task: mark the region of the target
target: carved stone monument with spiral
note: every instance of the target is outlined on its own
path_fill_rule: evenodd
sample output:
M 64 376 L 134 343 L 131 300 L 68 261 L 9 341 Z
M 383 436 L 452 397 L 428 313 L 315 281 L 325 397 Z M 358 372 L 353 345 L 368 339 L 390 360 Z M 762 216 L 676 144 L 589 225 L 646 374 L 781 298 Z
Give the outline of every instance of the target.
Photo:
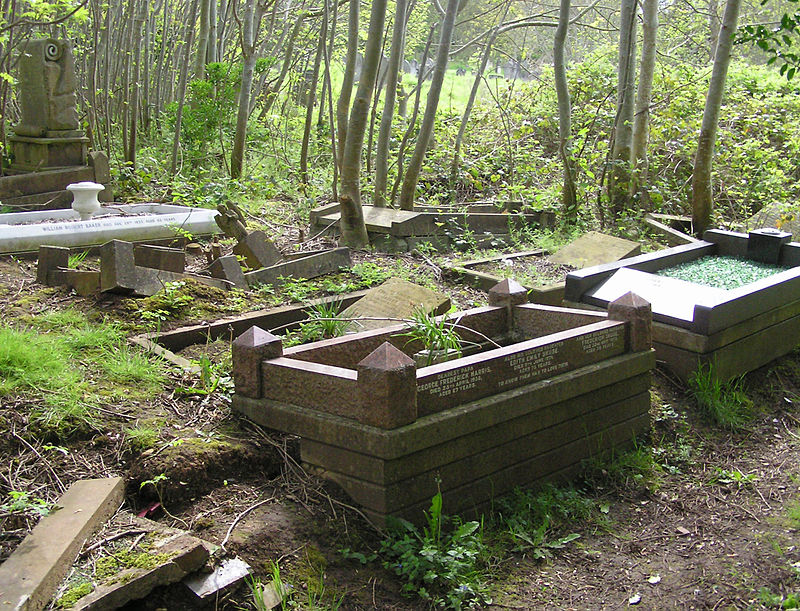
M 19 210 L 69 207 L 73 197 L 65 188 L 68 184 L 88 181 L 108 185 L 110 178 L 108 160 L 104 152 L 88 151 L 89 141 L 82 129 L 77 110 L 77 95 L 78 81 L 71 47 L 68 41 L 49 38 L 31 39 L 24 47 L 19 56 L 17 94 L 20 116 L 9 139 L 10 166 L 4 167 L 0 179 L 0 200 L 4 206 Z M 102 201 L 111 201 L 112 195 L 108 188 L 101 193 Z
M 13 128 L 14 134 L 10 139 L 13 158 L 12 168 L 27 171 L 87 165 L 88 139 L 80 128 L 77 112 L 76 80 L 73 56 L 68 42 L 49 38 L 30 40 L 21 53 L 19 64 L 19 100 L 21 115 L 20 122 Z

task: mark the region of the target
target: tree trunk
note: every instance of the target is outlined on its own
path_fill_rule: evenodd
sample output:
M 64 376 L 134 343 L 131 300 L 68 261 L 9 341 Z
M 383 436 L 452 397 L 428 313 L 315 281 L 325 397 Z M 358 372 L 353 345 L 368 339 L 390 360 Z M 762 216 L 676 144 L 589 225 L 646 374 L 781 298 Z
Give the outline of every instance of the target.
M 406 25 L 405 20 L 406 16 L 407 0 L 396 0 L 396 8 L 392 36 L 390 54 L 386 78 L 386 94 L 378 138 L 375 167 L 374 196 L 374 205 L 378 207 L 385 207 L 387 203 L 386 198 L 387 193 L 389 146 L 401 63 L 404 53 L 404 41 Z
M 250 102 L 254 72 L 256 60 L 255 42 L 258 25 L 255 15 L 257 0 L 246 0 L 245 12 L 241 25 L 242 55 L 243 65 L 238 100 L 237 118 L 233 144 L 231 152 L 231 165 L 230 172 L 232 178 L 236 179 L 240 177 L 242 173 L 245 149 L 248 119 L 250 114 Z
M 320 29 L 318 44 L 314 62 L 312 79 L 307 92 L 307 98 L 306 115 L 301 147 L 300 162 L 300 169 L 301 187 L 304 191 L 308 182 L 308 156 L 310 136 L 313 123 L 313 116 L 316 99 L 316 93 L 322 57 L 325 50 L 327 33 L 327 11 L 325 11 Z
M 732 36 L 736 30 L 741 0 L 727 0 L 715 55 L 714 63 L 700 131 L 692 179 L 692 206 L 693 230 L 699 237 L 709 225 L 712 205 L 711 167 L 717 127 L 729 64 L 732 44 Z
M 709 41 L 709 55 L 712 62 L 715 58 L 715 54 L 719 38 L 720 30 L 720 23 L 718 11 L 719 7 L 719 3 L 718 0 L 708 0 Z
M 642 53 L 638 83 L 633 132 L 633 147 L 632 154 L 634 166 L 634 183 L 632 193 L 638 191 L 640 185 L 646 183 L 648 179 L 648 153 L 650 108 L 656 53 L 656 44 L 658 25 L 658 0 L 644 0 L 643 7 L 643 28 Z
M 133 76 L 131 84 L 130 115 L 130 126 L 128 146 L 127 148 L 128 154 L 126 161 L 130 164 L 131 169 L 135 169 L 136 164 L 137 135 L 139 112 L 141 59 L 142 45 L 142 35 L 144 27 L 145 17 L 148 11 L 147 0 L 141 0 L 141 4 L 139 8 L 133 24 L 133 32 L 132 41 L 135 47 L 133 60 L 134 64 L 133 69 Z
M 564 179 L 562 189 L 562 208 L 565 223 L 574 225 L 577 221 L 578 211 L 575 181 L 575 169 L 572 151 L 571 128 L 571 104 L 568 87 L 564 51 L 570 16 L 570 0 L 560 0 L 559 20 L 554 37 L 554 50 L 553 54 L 554 76 L 558 105 L 559 127 L 559 152 L 564 168 Z
M 630 199 L 632 135 L 634 112 L 634 66 L 636 38 L 635 34 L 636 16 L 636 0 L 622 0 L 619 47 L 617 102 L 617 112 L 614 129 L 614 138 L 608 182 L 608 195 L 612 217 L 617 217 L 628 207 Z
M 205 79 L 205 68 L 209 42 L 210 20 L 210 3 L 215 0 L 200 0 L 200 21 L 197 36 L 197 46 L 193 71 L 193 75 L 195 79 Z
M 458 173 L 461 161 L 460 156 L 461 147 L 471 112 L 489 59 L 496 39 L 508 13 L 510 7 L 510 3 L 506 3 L 505 11 L 497 26 L 493 30 L 489 38 L 486 43 L 473 83 L 462 117 L 458 132 L 454 144 L 454 151 L 451 163 L 449 183 L 451 190 L 455 189 L 458 178 Z
M 340 209 L 341 215 L 340 226 L 343 242 L 348 246 L 358 248 L 367 246 L 369 242 L 364 221 L 360 190 L 360 175 L 362 148 L 368 120 L 370 99 L 375 83 L 380 56 L 381 42 L 386 10 L 386 0 L 373 0 L 367 38 L 358 89 L 352 104 L 342 156 L 340 194 Z
M 449 54 L 455 23 L 455 19 L 459 9 L 459 0 L 449 0 L 442 22 L 439 47 L 427 99 L 425 111 L 414 151 L 407 167 L 399 199 L 400 208 L 406 210 L 413 210 L 415 195 L 422 163 L 433 132 L 434 122 L 446 69 L 449 59 Z
M 176 112 L 175 127 L 171 164 L 171 174 L 175 174 L 177 167 L 178 152 L 180 144 L 180 138 L 182 118 L 182 114 L 185 101 L 188 73 L 191 57 L 191 50 L 198 0 L 194 0 L 192 6 L 190 20 L 187 30 L 184 46 L 184 59 L 178 87 L 178 104 Z
M 337 165 L 341 168 L 343 161 L 344 148 L 348 126 L 348 113 L 353 87 L 358 50 L 359 30 L 359 0 L 350 0 L 348 19 L 348 30 L 347 47 L 345 59 L 345 65 L 340 93 L 337 103 L 336 112 L 337 134 Z
M 404 153 L 410 138 L 415 128 L 420 104 L 420 98 L 422 86 L 425 74 L 424 67 L 426 65 L 433 39 L 434 34 L 437 26 L 435 24 L 430 26 L 425 46 L 421 60 L 421 66 L 417 73 L 417 84 L 407 96 L 403 96 L 401 91 L 401 98 L 400 107 L 404 110 L 404 102 L 413 92 L 415 96 L 412 114 L 399 146 L 397 154 L 397 174 L 393 186 L 390 200 L 394 201 L 398 189 L 403 177 Z M 402 116 L 406 116 L 403 110 Z

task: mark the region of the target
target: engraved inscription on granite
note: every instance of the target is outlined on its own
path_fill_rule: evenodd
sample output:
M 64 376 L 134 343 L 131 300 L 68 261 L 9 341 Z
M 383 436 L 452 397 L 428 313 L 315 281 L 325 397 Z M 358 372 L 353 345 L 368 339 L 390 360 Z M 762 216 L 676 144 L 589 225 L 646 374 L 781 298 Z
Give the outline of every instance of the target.
M 462 358 L 459 364 L 446 364 L 435 366 L 439 371 L 421 375 L 418 379 L 418 405 L 422 413 L 428 413 L 520 386 L 607 358 L 624 351 L 624 329 L 622 325 L 605 322 L 595 324 L 601 328 L 575 333 L 572 337 L 561 338 L 544 343 L 540 340 L 531 340 L 509 347 L 497 349 L 480 355 L 480 359 L 474 363 L 464 362 L 477 357 Z

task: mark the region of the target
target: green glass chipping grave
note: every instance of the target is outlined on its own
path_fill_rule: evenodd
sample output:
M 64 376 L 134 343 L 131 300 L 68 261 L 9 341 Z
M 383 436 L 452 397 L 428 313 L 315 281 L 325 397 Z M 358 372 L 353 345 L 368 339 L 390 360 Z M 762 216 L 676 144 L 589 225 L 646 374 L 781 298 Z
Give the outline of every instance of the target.
M 682 380 L 687 381 L 700 365 L 711 364 L 720 380 L 735 377 L 764 365 L 795 348 L 800 342 L 800 244 L 789 241 L 792 235 L 773 229 L 764 229 L 744 234 L 719 230 L 707 231 L 701 241 L 635 257 L 616 263 L 578 270 L 567 275 L 565 303 L 579 307 L 605 308 L 623 292 L 633 291 L 652 303 L 654 325 L 653 336 L 657 358 Z

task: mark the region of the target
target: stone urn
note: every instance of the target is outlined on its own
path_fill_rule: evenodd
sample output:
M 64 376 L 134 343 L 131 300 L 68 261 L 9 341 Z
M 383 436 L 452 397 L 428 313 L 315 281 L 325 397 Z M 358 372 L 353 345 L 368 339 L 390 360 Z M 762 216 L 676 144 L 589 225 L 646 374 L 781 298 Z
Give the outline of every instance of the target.
M 88 220 L 101 209 L 101 205 L 98 199 L 98 194 L 106 187 L 98 183 L 87 181 L 70 184 L 65 188 L 73 194 L 73 198 L 72 209 L 76 211 L 80 216 L 81 220 Z

